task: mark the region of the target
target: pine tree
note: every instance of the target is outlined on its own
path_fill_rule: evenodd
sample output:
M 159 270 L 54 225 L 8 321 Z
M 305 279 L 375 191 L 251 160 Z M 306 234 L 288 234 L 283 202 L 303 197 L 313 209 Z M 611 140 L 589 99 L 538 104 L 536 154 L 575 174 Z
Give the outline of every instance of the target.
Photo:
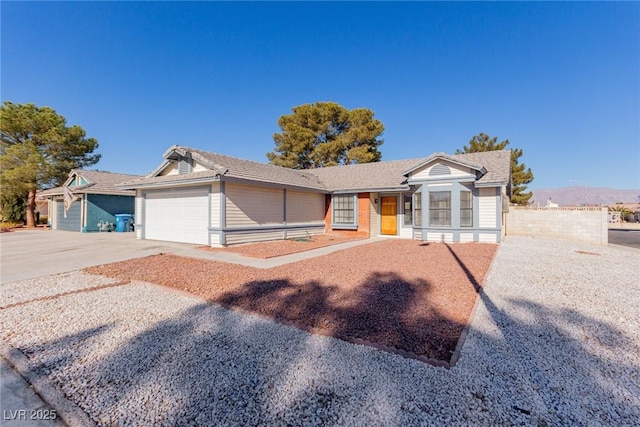
M 98 162 L 100 155 L 90 155 L 98 146 L 98 141 L 93 138 L 87 138 L 85 130 L 79 126 L 66 126 L 66 119 L 49 107 L 38 107 L 33 104 L 16 104 L 6 101 L 0 109 L 0 175 L 3 194 L 25 195 L 27 201 L 26 218 L 28 227 L 35 227 L 36 191 L 40 189 L 62 184 L 70 171 L 74 169 L 92 165 Z
M 306 169 L 345 164 L 377 162 L 382 158 L 378 148 L 384 143 L 379 137 L 384 131 L 383 123 L 374 118 L 374 114 L 370 109 L 360 108 L 349 110 L 334 102 L 319 102 L 292 107 L 293 114 L 280 116 L 278 123 L 283 132 L 274 134 L 275 150 L 266 154 L 271 164 L 298 169 Z
M 533 181 L 534 176 L 530 168 L 526 168 L 525 163 L 519 164 L 519 159 L 523 154 L 523 149 L 511 148 L 511 181 L 512 185 L 511 192 L 511 202 L 521 205 L 527 205 L 532 196 L 532 192 L 525 192 L 528 184 Z M 459 154 L 503 150 L 510 144 L 509 140 L 504 140 L 497 144 L 497 137 L 492 137 L 483 133 L 481 133 L 471 138 L 469 145 L 465 145 L 462 150 L 458 149 L 455 154 Z

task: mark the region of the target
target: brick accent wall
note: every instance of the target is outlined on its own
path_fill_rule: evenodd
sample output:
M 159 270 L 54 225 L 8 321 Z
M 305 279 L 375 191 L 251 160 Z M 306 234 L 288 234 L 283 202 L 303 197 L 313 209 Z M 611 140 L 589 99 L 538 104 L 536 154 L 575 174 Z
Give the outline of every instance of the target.
M 364 237 L 370 237 L 370 209 L 371 205 L 369 197 L 369 193 L 358 193 L 358 226 L 357 235 Z
M 370 237 L 370 222 L 371 204 L 369 196 L 370 193 L 358 193 L 358 230 L 331 230 L 331 223 L 332 208 L 331 203 L 331 195 L 326 195 L 325 204 L 326 209 L 325 212 L 325 234 L 331 235 L 348 236 L 354 236 L 367 238 Z
M 332 231 L 331 226 L 332 207 L 331 204 L 332 199 L 330 194 L 326 194 L 325 197 L 325 234 L 331 234 Z

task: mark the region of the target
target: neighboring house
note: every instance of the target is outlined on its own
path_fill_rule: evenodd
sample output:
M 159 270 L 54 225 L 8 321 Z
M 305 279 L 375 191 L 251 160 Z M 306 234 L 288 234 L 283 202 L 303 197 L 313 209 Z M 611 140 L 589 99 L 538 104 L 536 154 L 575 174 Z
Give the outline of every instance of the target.
M 608 222 L 611 223 L 616 223 L 621 222 L 621 214 L 620 212 L 610 211 L 608 213 Z
M 640 222 L 640 205 L 637 203 L 616 203 L 616 204 L 608 206 L 609 211 L 608 214 L 609 222 Z M 625 214 L 623 217 L 621 209 L 627 209 Z
M 48 217 L 49 213 L 49 202 L 46 198 L 41 196 L 41 191 L 36 192 L 36 212 L 40 212 L 39 213 L 40 218 L 44 217 Z
M 40 196 L 49 200 L 49 223 L 52 229 L 87 232 L 100 231 L 101 226 L 107 223 L 111 224 L 115 223 L 115 214 L 134 214 L 135 200 L 135 191 L 117 189 L 114 184 L 140 177 L 136 175 L 120 174 L 108 172 L 83 170 L 77 169 L 70 172 L 68 178 L 63 186 L 45 190 L 39 193 Z M 64 207 L 65 191 L 69 200 L 75 200 L 70 204 L 65 216 Z
M 456 155 L 438 153 L 422 158 L 301 170 L 289 169 L 180 146 L 172 146 L 163 155 L 165 160 L 148 176 L 118 184 L 118 188 L 136 191 L 136 230 L 138 238 L 183 242 L 215 246 L 335 233 L 363 236 L 395 236 L 427 241 L 466 242 L 500 242 L 504 234 L 504 221 L 510 193 L 510 150 Z

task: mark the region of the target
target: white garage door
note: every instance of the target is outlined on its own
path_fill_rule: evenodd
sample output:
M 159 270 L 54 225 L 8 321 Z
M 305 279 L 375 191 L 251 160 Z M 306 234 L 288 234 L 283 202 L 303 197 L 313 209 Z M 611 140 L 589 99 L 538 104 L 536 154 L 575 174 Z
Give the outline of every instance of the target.
M 208 245 L 209 210 L 208 195 L 209 187 L 197 187 L 195 188 L 187 188 L 157 191 L 148 191 L 145 198 L 144 215 L 144 238 L 148 239 L 200 244 Z

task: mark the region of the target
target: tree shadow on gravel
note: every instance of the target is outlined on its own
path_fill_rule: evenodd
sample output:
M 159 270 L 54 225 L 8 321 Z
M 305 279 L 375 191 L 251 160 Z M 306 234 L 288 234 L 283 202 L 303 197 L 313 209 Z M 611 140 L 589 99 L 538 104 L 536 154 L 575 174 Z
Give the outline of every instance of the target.
M 331 336 L 347 341 L 370 345 L 390 351 L 399 350 L 402 355 L 415 357 L 419 356 L 448 362 L 465 325 L 447 317 L 435 306 L 430 304 L 429 296 L 433 287 L 428 281 L 420 279 L 408 280 L 393 272 L 375 272 L 370 274 L 364 282 L 347 294 L 340 292 L 339 286 L 313 281 L 295 283 L 289 280 L 252 281 L 244 284 L 240 290 L 227 293 L 212 301 L 228 308 L 239 309 L 259 314 L 310 332 Z M 401 351 L 414 353 L 407 354 Z
M 609 324 L 589 317 L 573 309 L 553 309 L 538 303 L 521 298 L 505 298 L 509 310 L 501 309 L 484 291 L 476 278 L 451 248 L 447 245 L 451 254 L 465 273 L 501 334 L 504 341 L 487 336 L 481 339 L 493 344 L 489 347 L 505 363 L 500 365 L 501 382 L 511 377 L 518 383 L 515 388 L 527 390 L 520 395 L 512 395 L 514 415 L 525 416 L 554 424 L 581 424 L 588 420 L 605 425 L 637 425 L 640 420 L 640 405 L 624 396 L 640 396 L 640 366 L 639 361 L 640 347 L 620 330 Z M 616 408 L 613 412 L 602 407 Z M 602 405 L 603 400 L 607 402 L 607 406 Z M 629 406 L 636 406 L 629 411 Z
M 639 361 L 640 347 L 622 331 L 608 323 L 590 317 L 571 309 L 551 309 L 544 305 L 525 299 L 506 299 L 505 309 L 500 309 L 483 291 L 480 296 L 502 336 L 500 340 L 488 336 L 482 337 L 504 362 L 495 372 L 502 381 L 515 380 L 514 388 L 522 391 L 514 396 L 512 408 L 526 415 L 532 414 L 554 425 L 583 425 L 586 421 L 601 425 L 637 425 L 640 420 L 640 406 L 637 398 L 640 394 L 640 365 Z
M 222 309 L 206 304 L 198 304 L 135 335 L 116 351 L 98 358 L 95 354 L 100 352 L 100 342 L 85 342 L 93 331 L 89 330 L 42 346 L 78 354 L 83 347 L 81 358 L 57 358 L 55 367 L 47 362 L 47 368 L 54 370 L 53 376 L 67 379 L 61 386 L 64 393 L 100 425 L 161 425 L 166 426 L 201 425 L 343 425 L 347 420 L 362 421 L 362 416 L 371 414 L 371 405 L 385 402 L 376 396 L 354 404 L 361 394 L 391 393 L 396 382 L 394 373 L 384 372 L 389 365 L 380 365 L 380 373 L 388 379 L 383 387 L 373 385 L 370 379 L 344 375 L 346 360 L 335 365 L 336 344 L 324 338 L 314 337 L 260 318 Z M 325 379 L 327 374 L 335 374 L 334 383 Z M 360 351 L 355 357 L 364 357 Z
M 110 331 L 114 326 L 113 322 L 88 329 L 56 339 L 32 345 L 20 349 L 27 358 L 37 354 L 47 349 L 52 355 L 43 359 L 31 369 L 34 373 L 48 375 L 54 370 L 61 365 L 70 365 L 83 358 L 84 356 L 83 348 L 85 343 L 89 343 L 100 338 L 100 336 Z
M 336 286 L 315 280 L 298 283 L 287 280 L 251 281 L 238 291 L 224 295 L 216 304 L 197 303 L 169 318 L 143 328 L 111 353 L 104 352 L 100 341 L 117 332 L 118 325 L 106 324 L 63 339 L 29 346 L 31 353 L 52 353 L 37 369 L 48 369 L 63 385 L 63 391 L 102 425 L 261 425 L 583 425 L 589 423 L 607 425 L 636 425 L 640 417 L 638 343 L 614 326 L 572 309 L 555 309 L 527 299 L 488 295 L 463 260 L 452 251 L 452 255 L 469 280 L 470 290 L 479 294 L 479 316 L 488 316 L 495 329 L 485 325 L 471 329 L 459 363 L 451 370 L 438 369 L 426 364 L 299 331 L 259 317 L 217 307 L 219 303 L 291 324 L 304 312 L 312 331 L 343 337 L 381 341 L 415 343 L 417 351 L 428 351 L 435 333 L 425 334 L 424 325 L 439 325 L 448 331 L 452 320 L 437 308 L 409 315 L 435 287 L 429 281 L 409 280 L 391 272 L 374 272 L 347 296 L 336 297 Z M 453 322 L 460 329 L 464 323 Z
M 475 277 L 471 271 L 462 260 L 456 253 L 452 248 L 451 245 L 445 243 L 445 245 L 448 250 L 459 266 L 465 274 L 470 283 L 473 287 L 476 293 L 480 293 L 481 289 L 481 284 L 479 280 Z
M 449 420 L 449 424 L 491 424 L 496 422 L 535 424 L 581 424 L 587 419 L 610 425 L 612 420 L 596 402 L 608 401 L 621 410 L 613 424 L 632 425 L 639 411 L 627 402 L 619 381 L 626 381 L 627 396 L 639 396 L 633 381 L 640 374 L 632 362 L 609 366 L 610 360 L 596 354 L 580 339 L 571 334 L 571 325 L 591 324 L 593 330 L 587 335 L 624 354 L 619 360 L 632 359 L 638 350 L 634 342 L 612 327 L 571 310 L 552 310 L 526 300 L 509 300 L 522 316 L 532 315 L 537 321 L 527 323 L 497 307 L 486 294 L 480 295 L 503 337 L 479 334 L 484 351 L 473 353 L 451 372 L 401 358 L 302 333 L 267 320 L 201 303 L 186 309 L 135 334 L 114 351 L 104 355 L 101 340 L 117 332 L 118 325 L 109 324 L 29 347 L 30 354 L 44 351 L 53 355 L 33 369 L 51 371 L 64 393 L 101 425 L 241 425 L 335 425 L 360 424 L 407 425 L 445 423 L 441 413 L 464 413 L 466 418 Z M 393 275 L 371 276 L 377 282 L 402 289 L 391 304 L 396 311 L 409 304 L 418 283 L 398 285 Z M 255 298 L 280 290 L 284 296 L 291 288 L 283 281 L 268 291 L 251 287 Z M 359 298 L 368 301 L 390 295 L 364 286 Z M 309 288 L 310 295 L 319 294 L 332 303 L 317 283 Z M 345 309 L 361 315 L 361 308 L 346 303 Z M 383 321 L 387 316 L 371 316 L 371 320 Z M 460 368 L 475 372 L 458 375 Z M 297 301 L 293 296 L 287 302 L 295 305 Z M 402 323 L 402 315 L 394 319 Z

